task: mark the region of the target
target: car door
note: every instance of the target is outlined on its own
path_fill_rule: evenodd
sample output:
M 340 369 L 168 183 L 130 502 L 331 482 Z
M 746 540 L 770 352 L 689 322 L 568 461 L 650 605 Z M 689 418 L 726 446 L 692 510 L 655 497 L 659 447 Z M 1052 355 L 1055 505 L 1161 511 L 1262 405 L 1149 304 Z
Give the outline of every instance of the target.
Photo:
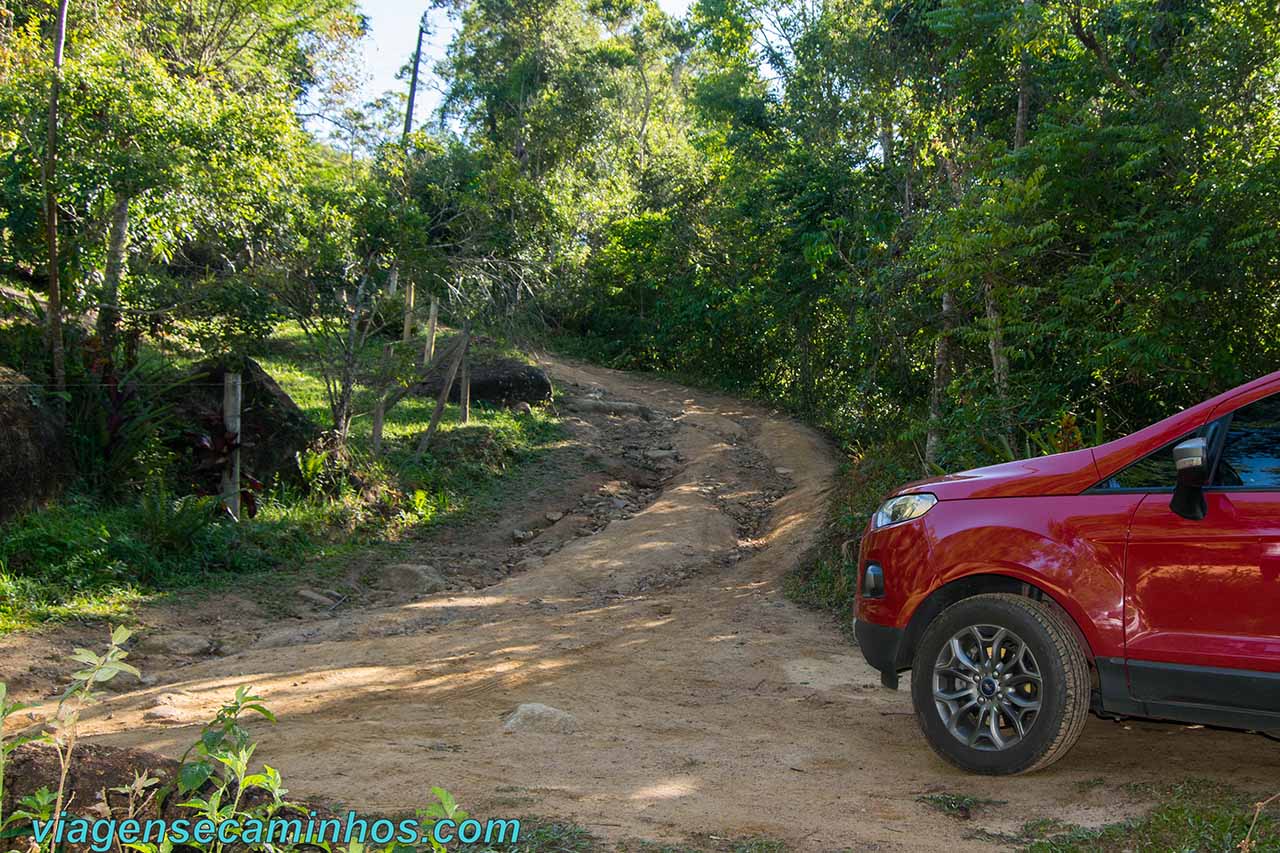
M 1173 488 L 1154 490 L 1144 498 L 1132 519 L 1126 554 L 1126 664 L 1132 697 L 1146 703 L 1209 706 L 1252 712 L 1280 713 L 1280 395 L 1275 389 L 1240 406 L 1230 402 L 1216 411 L 1206 433 L 1216 462 L 1205 492 L 1207 511 L 1203 520 L 1184 519 L 1169 508 Z

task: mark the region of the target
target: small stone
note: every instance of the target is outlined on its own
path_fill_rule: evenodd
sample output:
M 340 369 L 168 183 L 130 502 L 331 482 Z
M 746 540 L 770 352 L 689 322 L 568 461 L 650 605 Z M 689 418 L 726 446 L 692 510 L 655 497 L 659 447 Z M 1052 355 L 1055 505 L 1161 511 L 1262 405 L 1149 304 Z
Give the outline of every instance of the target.
M 520 402 L 514 407 L 516 412 L 519 414 L 528 415 L 532 415 L 532 406 L 527 402 Z
M 793 469 L 783 467 L 775 468 L 775 472 L 780 475 L 786 476 L 790 475 L 794 473 Z
M 545 516 L 547 521 L 554 524 L 558 522 L 564 518 L 564 513 L 558 512 L 548 512 Z
M 536 535 L 536 533 L 532 531 L 522 530 L 514 530 L 512 533 L 513 540 L 518 543 L 523 543 L 533 539 Z
M 508 717 L 503 726 L 504 731 L 511 733 L 523 731 L 568 735 L 577 731 L 577 720 L 572 714 L 540 703 L 527 703 L 521 705 Z
M 178 709 L 167 705 L 163 705 L 150 709 L 144 713 L 143 717 L 144 721 L 171 723 L 182 723 L 186 721 L 185 715 Z

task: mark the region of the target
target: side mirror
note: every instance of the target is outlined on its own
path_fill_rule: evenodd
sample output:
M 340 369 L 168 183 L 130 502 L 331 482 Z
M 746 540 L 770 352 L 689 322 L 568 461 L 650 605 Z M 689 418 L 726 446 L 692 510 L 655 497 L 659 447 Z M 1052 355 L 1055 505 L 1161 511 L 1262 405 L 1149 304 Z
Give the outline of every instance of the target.
M 1207 505 L 1203 490 L 1208 478 L 1208 444 L 1204 438 L 1193 438 L 1179 444 L 1172 450 L 1177 472 L 1177 484 L 1170 506 L 1171 510 L 1180 516 L 1192 520 L 1203 520 L 1207 512 Z

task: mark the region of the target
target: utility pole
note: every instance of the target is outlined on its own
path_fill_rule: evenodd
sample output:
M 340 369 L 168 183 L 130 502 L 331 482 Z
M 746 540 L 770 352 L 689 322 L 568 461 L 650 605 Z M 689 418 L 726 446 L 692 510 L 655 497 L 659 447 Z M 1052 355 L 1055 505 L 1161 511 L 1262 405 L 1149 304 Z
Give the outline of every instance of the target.
M 430 12 L 424 12 L 420 21 L 414 58 L 410 89 L 402 138 L 402 146 L 407 154 L 409 137 L 412 132 L 415 113 L 415 108 L 424 39 L 430 28 Z M 415 299 L 414 283 L 411 279 L 406 285 L 406 291 L 403 333 L 403 340 L 408 341 L 412 334 L 413 326 L 412 317 Z M 395 295 L 398 286 L 399 274 L 398 259 L 392 266 L 388 287 L 390 295 Z
M 419 74 L 424 39 L 430 28 L 430 12 L 424 12 L 420 22 L 412 72 L 410 89 L 403 136 L 403 142 L 407 145 L 407 140 L 412 131 L 415 111 L 416 93 L 418 88 Z

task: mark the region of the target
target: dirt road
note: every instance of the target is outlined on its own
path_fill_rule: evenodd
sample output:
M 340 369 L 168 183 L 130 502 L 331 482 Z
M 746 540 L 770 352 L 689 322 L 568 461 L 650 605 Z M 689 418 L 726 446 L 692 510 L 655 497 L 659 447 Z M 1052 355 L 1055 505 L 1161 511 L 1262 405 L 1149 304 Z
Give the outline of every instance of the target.
M 200 657 L 163 671 L 154 687 L 112 698 L 88 722 L 98 741 L 181 753 L 204 718 L 240 684 L 253 684 L 282 720 L 274 727 L 260 726 L 257 758 L 281 769 L 293 797 L 313 796 L 380 813 L 414 808 L 432 784 L 448 787 L 474 812 L 493 815 L 544 815 L 575 820 L 606 840 L 773 837 L 800 849 L 987 850 L 1010 844 L 979 833 L 1016 833 L 1025 821 L 1046 817 L 1095 826 L 1137 813 L 1146 806 L 1126 783 L 1208 776 L 1262 788 L 1280 778 L 1280 749 L 1258 736 L 1152 724 L 1091 721 L 1080 746 L 1060 765 L 1027 779 L 996 780 L 969 778 L 938 761 L 919 738 L 906 694 L 888 692 L 828 618 L 793 606 L 782 594 L 782 579 L 816 540 L 837 465 L 833 449 L 812 430 L 738 401 L 600 369 L 557 363 L 551 367 L 560 384 L 587 398 L 638 402 L 656 414 L 584 417 L 575 434 L 584 441 L 643 437 L 615 453 L 615 471 L 645 459 L 656 473 L 649 482 L 613 484 L 632 491 L 614 499 L 620 513 L 593 528 L 570 516 L 530 531 L 530 547 L 551 543 L 497 583 L 469 592 L 447 592 L 345 613 L 341 607 L 260 635 L 234 653 Z M 504 731 L 504 718 L 521 703 L 542 703 L 574 715 L 575 732 Z M 998 801 L 959 821 L 918 798 L 945 792 Z M 520 525 L 509 521 L 475 537 L 491 546 Z M 526 515 L 544 517 L 552 495 L 530 500 Z

